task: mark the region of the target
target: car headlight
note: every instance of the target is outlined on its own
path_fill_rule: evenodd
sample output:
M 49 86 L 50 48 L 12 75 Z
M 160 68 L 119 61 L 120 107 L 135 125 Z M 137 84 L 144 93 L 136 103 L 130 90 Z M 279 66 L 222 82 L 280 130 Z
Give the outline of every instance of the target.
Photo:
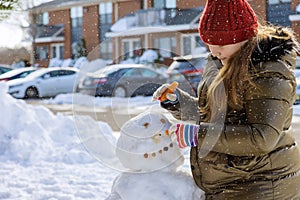
M 19 84 L 15 85 L 11 85 L 9 86 L 9 90 L 14 89 L 18 87 L 20 87 L 24 84 Z

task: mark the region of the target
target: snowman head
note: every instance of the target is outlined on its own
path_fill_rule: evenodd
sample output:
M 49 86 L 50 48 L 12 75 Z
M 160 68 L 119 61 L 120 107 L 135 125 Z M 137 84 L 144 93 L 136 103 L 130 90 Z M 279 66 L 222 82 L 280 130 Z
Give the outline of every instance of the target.
M 140 172 L 153 171 L 163 169 L 167 169 L 169 170 L 174 169 L 183 164 L 183 156 L 180 150 L 174 140 L 172 141 L 171 137 L 168 132 L 171 125 L 170 121 L 162 113 L 145 112 L 127 121 L 122 127 L 120 133 L 121 134 L 118 140 L 116 154 L 123 166 L 131 170 L 134 170 Z

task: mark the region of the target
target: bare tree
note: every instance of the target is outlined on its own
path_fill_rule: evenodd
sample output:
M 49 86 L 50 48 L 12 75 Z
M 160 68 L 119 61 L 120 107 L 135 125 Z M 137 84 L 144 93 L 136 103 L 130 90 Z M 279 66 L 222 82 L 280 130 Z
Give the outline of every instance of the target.
M 1 0 L 0 3 L 0 10 L 12 10 L 18 5 L 19 1 L 17 0 Z
M 10 15 L 12 10 L 16 9 L 20 4 L 19 5 L 19 0 L 0 0 L 0 20 L 6 19 Z

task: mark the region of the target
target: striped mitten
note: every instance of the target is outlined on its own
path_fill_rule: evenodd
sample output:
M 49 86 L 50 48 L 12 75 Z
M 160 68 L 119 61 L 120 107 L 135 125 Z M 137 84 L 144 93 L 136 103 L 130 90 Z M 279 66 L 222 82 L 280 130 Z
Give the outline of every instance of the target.
M 188 146 L 191 147 L 197 146 L 198 142 L 198 137 L 199 125 L 187 124 L 176 124 L 176 129 L 175 133 L 179 148 L 183 148 Z

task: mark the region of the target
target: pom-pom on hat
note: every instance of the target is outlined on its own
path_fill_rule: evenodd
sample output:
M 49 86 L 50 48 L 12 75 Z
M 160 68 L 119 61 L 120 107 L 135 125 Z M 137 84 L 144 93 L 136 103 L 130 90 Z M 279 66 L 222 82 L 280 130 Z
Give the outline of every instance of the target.
M 200 18 L 199 27 L 198 29 L 201 37 L 202 41 L 208 44 L 215 45 L 225 45 L 238 43 L 251 38 L 256 34 L 258 26 L 257 18 L 253 10 L 249 4 L 246 0 L 207 0 L 204 10 Z

